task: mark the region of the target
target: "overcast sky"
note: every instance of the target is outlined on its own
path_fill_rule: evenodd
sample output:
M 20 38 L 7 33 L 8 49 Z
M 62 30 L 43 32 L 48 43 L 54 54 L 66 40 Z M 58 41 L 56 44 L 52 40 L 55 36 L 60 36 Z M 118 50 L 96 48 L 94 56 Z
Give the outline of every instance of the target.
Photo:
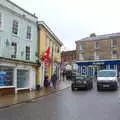
M 118 0 L 11 0 L 14 2 L 18 5 L 32 13 L 35 13 L 39 20 L 44 20 L 46 23 L 64 44 L 68 50 L 76 49 L 75 48 L 75 41 L 85 37 L 89 36 L 90 33 L 94 33 L 94 31 L 97 35 L 102 34 L 120 32 L 120 1 Z

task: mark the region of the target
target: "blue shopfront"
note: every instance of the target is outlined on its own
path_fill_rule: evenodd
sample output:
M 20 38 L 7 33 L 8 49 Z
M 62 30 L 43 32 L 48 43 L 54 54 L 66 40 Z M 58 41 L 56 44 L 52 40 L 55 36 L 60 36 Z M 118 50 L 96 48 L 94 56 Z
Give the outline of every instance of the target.
M 113 60 L 109 61 L 89 61 L 91 62 L 83 61 L 84 62 L 80 61 L 77 62 L 78 66 L 78 70 L 82 76 L 83 75 L 96 76 L 97 76 L 97 72 L 100 70 L 105 69 L 116 69 L 118 71 L 118 75 L 119 75 L 120 69 L 120 60 Z

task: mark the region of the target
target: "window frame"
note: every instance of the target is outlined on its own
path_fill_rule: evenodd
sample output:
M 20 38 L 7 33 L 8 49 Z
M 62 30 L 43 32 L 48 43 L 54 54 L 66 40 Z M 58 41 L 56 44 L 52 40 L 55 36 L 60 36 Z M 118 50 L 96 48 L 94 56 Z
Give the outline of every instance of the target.
M 0 30 L 3 30 L 4 21 L 3 18 L 3 14 L 4 13 L 0 12 Z
M 116 58 L 117 57 L 117 50 L 113 49 L 112 48 L 111 55 L 112 53 L 112 58 Z M 115 52 L 116 50 L 116 53 L 113 52 Z
M 100 41 L 96 40 L 95 43 L 95 47 L 96 49 L 100 48 Z
M 12 48 L 11 49 L 14 49 L 14 54 L 10 56 L 12 57 L 10 58 L 16 58 L 17 52 L 17 43 L 16 42 L 12 42 L 11 45 Z M 13 48 L 13 47 L 14 47 L 15 48 Z
M 99 60 L 100 58 L 100 51 L 95 51 L 95 55 L 94 56 L 95 60 Z
M 26 39 L 31 40 L 32 38 L 32 28 L 29 24 L 27 27 L 26 35 Z
M 112 48 L 116 48 L 117 46 L 117 40 L 113 39 L 111 41 L 111 46 Z M 113 43 L 113 41 L 114 41 L 114 42 Z
M 26 49 L 25 48 L 26 52 L 25 51 L 26 54 L 26 60 L 30 60 L 30 50 L 30 46 L 26 46 Z M 27 50 L 28 49 L 29 47 L 29 50 Z
M 12 32 L 14 35 L 18 35 L 19 28 L 19 24 L 18 20 L 13 20 L 12 27 Z

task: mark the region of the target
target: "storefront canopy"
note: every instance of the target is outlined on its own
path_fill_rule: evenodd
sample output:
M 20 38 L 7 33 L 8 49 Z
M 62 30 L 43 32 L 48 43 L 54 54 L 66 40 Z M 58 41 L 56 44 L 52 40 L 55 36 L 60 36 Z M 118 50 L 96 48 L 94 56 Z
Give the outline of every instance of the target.
M 79 65 L 79 66 L 83 66 L 96 65 L 111 65 L 120 64 L 120 60 L 113 60 L 111 61 L 100 61 L 86 62 L 86 61 L 84 62 L 80 61 L 79 63 L 79 61 L 75 63 Z

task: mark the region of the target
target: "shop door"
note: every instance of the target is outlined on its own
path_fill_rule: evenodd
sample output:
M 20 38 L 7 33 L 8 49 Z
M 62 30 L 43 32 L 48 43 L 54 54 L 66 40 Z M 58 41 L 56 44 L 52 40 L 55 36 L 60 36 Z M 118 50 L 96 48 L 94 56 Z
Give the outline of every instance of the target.
M 94 72 L 93 74 L 93 68 L 92 67 L 88 67 L 88 76 L 93 76 Z
M 17 72 L 17 88 L 29 88 L 29 71 L 28 70 L 24 70 L 18 69 Z
M 86 66 L 82 66 L 81 74 L 82 76 L 86 76 L 87 74 L 87 70 Z

